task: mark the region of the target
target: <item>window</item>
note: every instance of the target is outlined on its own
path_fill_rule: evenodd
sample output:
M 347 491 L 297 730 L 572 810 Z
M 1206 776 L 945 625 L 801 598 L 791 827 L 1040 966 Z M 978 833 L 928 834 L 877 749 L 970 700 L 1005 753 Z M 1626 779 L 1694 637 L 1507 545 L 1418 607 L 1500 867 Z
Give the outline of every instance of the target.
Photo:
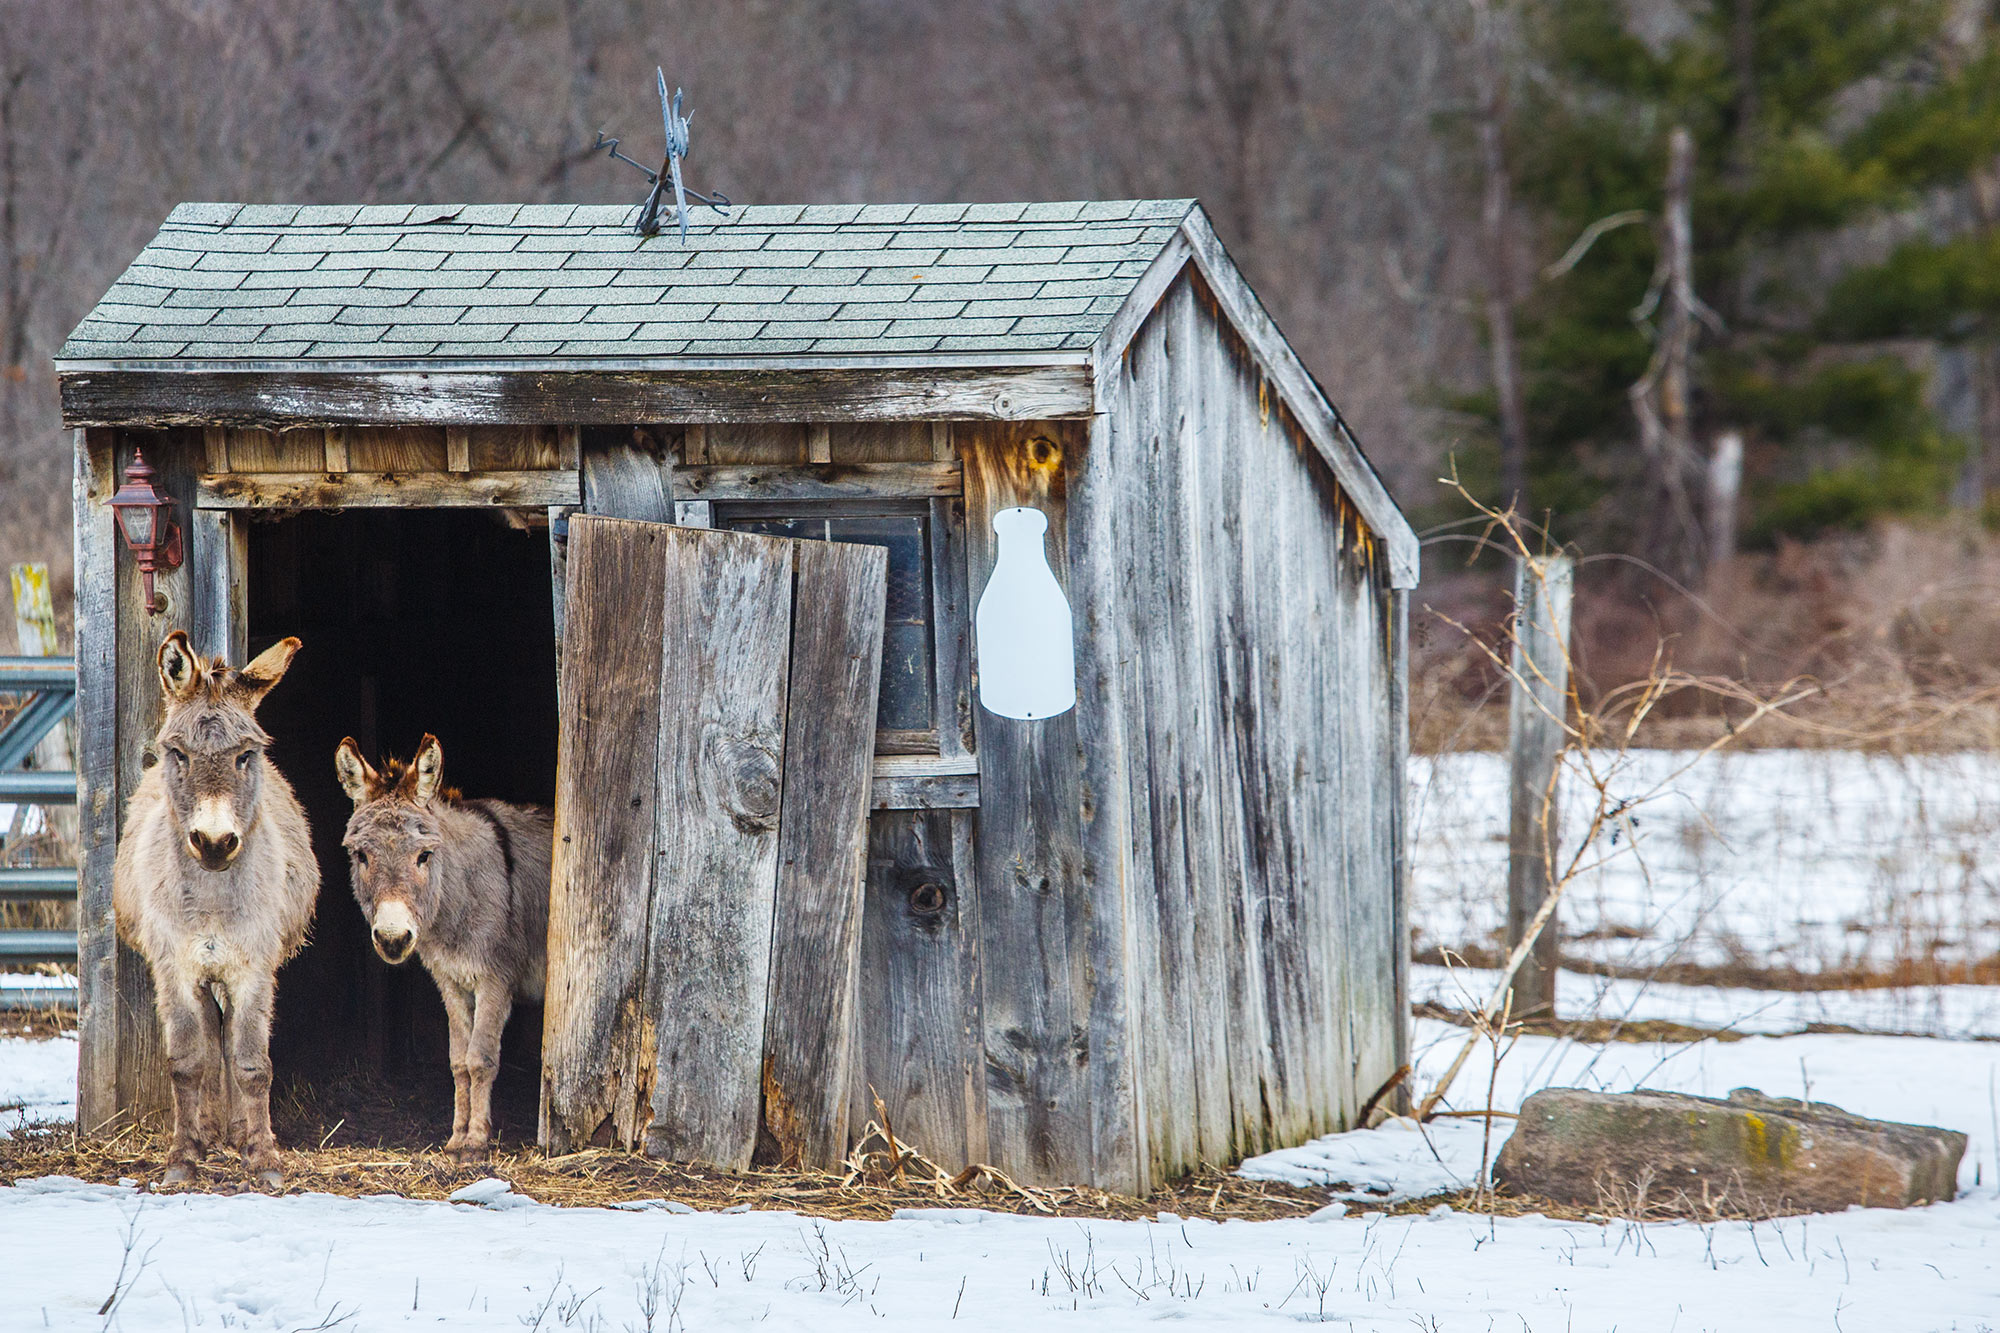
M 879 753 L 935 753 L 939 750 L 929 506 L 921 502 L 884 501 L 872 504 L 831 506 L 823 504 L 716 503 L 713 521 L 716 528 L 781 537 L 877 545 L 888 552 L 887 591 L 882 670 L 877 719 Z

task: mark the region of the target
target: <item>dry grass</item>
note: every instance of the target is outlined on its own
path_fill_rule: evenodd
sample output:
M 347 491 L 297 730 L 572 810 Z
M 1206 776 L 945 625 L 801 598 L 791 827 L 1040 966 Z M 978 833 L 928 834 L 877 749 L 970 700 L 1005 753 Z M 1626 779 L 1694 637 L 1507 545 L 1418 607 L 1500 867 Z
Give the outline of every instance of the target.
M 558 1207 L 603 1207 L 666 1198 L 706 1211 L 738 1208 L 791 1211 L 817 1217 L 884 1220 L 901 1208 L 976 1208 L 1027 1215 L 1130 1220 L 1152 1218 L 1163 1210 L 1191 1218 L 1264 1220 L 1303 1217 L 1327 1203 L 1327 1194 L 1208 1171 L 1174 1181 L 1141 1200 L 1088 1188 L 1026 1189 L 983 1176 L 958 1187 L 925 1179 L 918 1173 L 871 1169 L 863 1174 L 758 1170 L 735 1174 L 655 1161 L 632 1153 L 597 1148 L 550 1159 L 526 1144 L 503 1148 L 488 1165 L 462 1165 L 440 1151 L 357 1145 L 284 1149 L 287 1193 L 319 1192 L 355 1197 L 387 1193 L 433 1201 L 488 1175 L 508 1179 L 515 1192 Z M 164 1172 L 167 1139 L 156 1129 L 131 1130 L 105 1140 L 82 1139 L 68 1126 L 26 1130 L 0 1141 L 0 1178 L 64 1175 L 108 1185 L 125 1179 L 153 1185 Z M 234 1159 L 212 1158 L 195 1190 L 229 1195 L 257 1189 Z

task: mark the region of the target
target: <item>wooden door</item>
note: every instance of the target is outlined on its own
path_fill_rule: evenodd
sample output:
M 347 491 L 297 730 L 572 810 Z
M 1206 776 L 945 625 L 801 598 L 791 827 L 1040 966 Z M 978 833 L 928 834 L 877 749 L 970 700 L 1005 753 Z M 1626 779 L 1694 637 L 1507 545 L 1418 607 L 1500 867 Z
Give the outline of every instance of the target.
M 869 798 L 886 586 L 886 555 L 880 548 L 780 539 L 579 515 L 570 525 L 543 1075 L 541 1144 L 552 1153 L 592 1146 L 642 1147 L 654 1156 L 747 1168 L 764 1130 L 786 1164 L 831 1167 L 845 1157 Z

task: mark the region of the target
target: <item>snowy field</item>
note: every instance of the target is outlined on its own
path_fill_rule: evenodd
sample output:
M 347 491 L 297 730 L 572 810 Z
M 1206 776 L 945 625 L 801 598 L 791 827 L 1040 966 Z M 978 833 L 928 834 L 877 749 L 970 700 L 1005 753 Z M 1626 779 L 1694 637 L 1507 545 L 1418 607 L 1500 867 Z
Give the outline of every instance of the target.
M 667 1202 L 628 1210 L 547 1208 L 489 1184 L 480 1203 L 419 1203 L 392 1197 L 147 1195 L 136 1190 L 41 1178 L 0 1190 L 0 1291 L 15 1329 L 647 1329 L 663 1330 L 724 1328 L 1041 1327 L 1140 1328 L 1164 1319 L 1195 1329 L 1320 1323 L 1360 1330 L 1990 1330 L 2000 1327 L 2000 1192 L 1993 1187 L 2000 1044 L 1899 1037 L 1807 1035 L 1679 1045 L 1579 1043 L 1527 1036 L 1501 1065 L 1494 1097 L 1503 1109 L 1551 1082 L 1618 1089 L 1642 1084 L 1717 1095 L 1742 1085 L 1965 1130 L 1972 1137 L 1957 1202 L 1906 1211 L 1875 1210 L 1748 1224 L 1600 1224 L 1451 1213 L 1392 1218 L 1367 1206 L 1380 1198 L 1458 1189 L 1479 1171 L 1482 1125 L 1466 1120 L 1356 1132 L 1246 1163 L 1249 1174 L 1322 1186 L 1350 1203 L 1313 1221 L 1136 1223 L 1021 1218 L 968 1210 L 917 1210 L 887 1222 L 822 1222 L 785 1212 L 691 1213 Z M 67 1041 L 0 1044 L 0 1103 L 34 1099 L 57 1116 L 67 1109 L 48 1096 L 49 1071 L 75 1055 Z M 1419 1022 L 1420 1077 L 1428 1082 L 1449 1058 L 1461 1029 Z M 1492 1069 L 1483 1051 L 1467 1066 L 1455 1104 L 1481 1105 Z
M 1616 799 L 1660 793 L 1608 828 L 1583 863 L 1600 863 L 1573 884 L 1562 906 L 1565 955 L 1642 970 L 1672 963 L 1820 973 L 1846 968 L 1887 970 L 1903 959 L 1969 964 L 2000 955 L 2000 858 L 1987 854 L 2000 840 L 2000 756 L 1966 753 L 1899 758 L 1834 751 L 1723 751 L 1687 769 L 1689 754 L 1633 750 L 1613 773 L 1610 789 Z M 1495 944 L 1504 921 L 1507 800 L 1504 755 L 1467 753 L 1411 761 L 1412 912 L 1418 950 Z M 1586 829 L 1595 791 L 1571 775 L 1563 781 L 1561 834 L 1567 847 Z
M 1685 985 L 1562 973 L 1558 1006 L 1566 1018 L 1666 1020 L 1742 1038 L 1619 1044 L 1524 1035 L 1497 1067 L 1479 1045 L 1445 1105 L 1512 1110 L 1539 1087 L 1661 1088 L 1721 1097 L 1737 1086 L 1831 1103 L 1864 1115 L 1948 1126 L 1970 1136 L 1955 1202 L 1925 1207 L 1707 1225 L 1491 1218 L 1449 1210 L 1390 1217 L 1381 1204 L 1465 1189 L 1512 1131 L 1508 1119 L 1392 1123 L 1249 1160 L 1244 1175 L 1327 1191 L 1329 1206 L 1311 1221 L 1059 1221 L 962 1210 L 913 1210 L 886 1222 L 824 1222 L 786 1212 L 698 1213 L 673 1200 L 616 1209 L 551 1209 L 487 1181 L 453 1204 L 380 1197 L 172 1195 L 48 1178 L 0 1185 L 0 1329 L 437 1329 L 626 1330 L 941 1328 L 1237 1328 L 1323 1322 L 1359 1331 L 1818 1330 L 2000 1331 L 2000 985 L 1804 991 Z M 1640 752 L 1616 778 L 1618 792 L 1669 791 L 1620 824 L 1566 904 L 1566 953 L 1640 973 L 1669 962 L 1818 973 L 1925 959 L 1971 963 L 2000 954 L 2000 870 L 1986 869 L 1986 849 L 2000 842 L 2000 761 L 1961 756 L 1897 760 L 1827 753 L 1723 755 L 1668 783 L 1681 756 Z M 1413 915 L 1420 947 L 1491 944 L 1500 923 L 1505 773 L 1498 756 L 1463 755 L 1412 764 Z M 0 1038 L 0 1129 L 73 1116 L 75 1041 Z M 1492 972 L 1417 966 L 1412 998 L 1461 1008 L 1486 996 Z M 1465 1038 L 1464 1029 L 1418 1020 L 1415 1085 L 1429 1088 Z

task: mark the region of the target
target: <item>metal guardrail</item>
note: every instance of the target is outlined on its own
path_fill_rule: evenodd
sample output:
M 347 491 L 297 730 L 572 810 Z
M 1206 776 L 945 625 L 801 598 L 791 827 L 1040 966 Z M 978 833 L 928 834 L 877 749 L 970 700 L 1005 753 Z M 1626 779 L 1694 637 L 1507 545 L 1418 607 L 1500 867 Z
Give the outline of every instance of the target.
M 75 710 L 76 669 L 73 658 L 37 657 L 0 657 L 0 693 L 27 694 L 29 699 L 0 730 L 0 801 L 17 804 L 70 805 L 77 800 L 77 777 L 73 771 L 18 770 L 40 741 Z M 51 963 L 76 966 L 79 944 L 73 931 L 39 930 L 0 930 L 0 966 Z M 76 899 L 77 871 L 70 867 L 0 867 L 0 902 Z M 75 990 L 69 987 L 35 985 L 0 989 L 0 1009 L 44 1008 L 75 1003 Z

